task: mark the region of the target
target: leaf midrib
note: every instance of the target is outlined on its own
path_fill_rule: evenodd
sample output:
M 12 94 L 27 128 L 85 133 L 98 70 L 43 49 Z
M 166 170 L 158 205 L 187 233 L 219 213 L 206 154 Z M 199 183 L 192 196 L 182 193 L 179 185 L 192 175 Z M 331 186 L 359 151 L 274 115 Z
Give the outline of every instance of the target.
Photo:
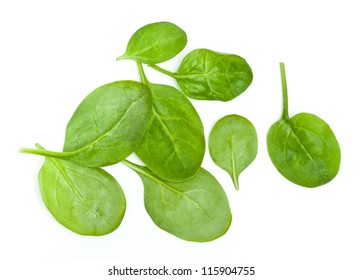
M 83 147 L 79 149 L 68 153 L 73 153 L 77 154 L 81 153 L 86 150 L 87 150 L 93 146 L 100 142 L 110 134 L 119 124 L 130 110 L 132 106 L 134 106 L 135 103 L 140 102 L 141 98 L 142 100 L 143 94 L 140 98 L 133 101 L 132 102 L 129 106 L 125 112 L 114 125 L 113 125 L 106 131 L 105 132 L 90 143 Z
M 297 140 L 299 144 L 302 148 L 303 150 L 311 161 L 312 161 L 316 168 L 323 177 L 325 177 L 325 176 L 320 167 L 317 163 L 316 161 L 308 150 L 307 148 L 299 138 L 296 132 L 295 131 L 292 123 L 290 123 L 289 119 L 285 119 L 285 120 L 287 124 L 290 128 L 291 133 L 294 135 Z
M 166 133 L 166 134 L 171 141 L 173 147 L 179 161 L 183 167 L 185 167 L 183 162 L 182 159 L 182 154 L 181 156 L 179 149 L 178 151 L 178 146 L 176 145 L 176 141 L 174 138 L 166 125 L 162 120 L 161 116 L 160 116 L 157 111 L 153 106 L 153 112 L 156 117 L 159 121 L 161 125 L 164 129 Z
M 127 161 L 122 162 L 138 173 L 143 175 L 145 176 L 152 181 L 156 182 L 156 185 L 163 187 L 172 192 L 180 196 L 185 198 L 186 200 L 190 201 L 190 203 L 194 205 L 199 209 L 205 213 L 205 215 L 211 219 L 210 215 L 209 215 L 205 209 L 200 206 L 200 204 L 193 200 L 183 192 L 181 192 L 171 186 L 167 185 L 168 184 L 164 182 L 159 179 L 146 171 L 140 168 L 136 165 Z
M 130 58 L 134 58 L 136 59 L 140 58 L 144 58 L 143 54 L 147 54 L 148 51 L 153 49 L 159 45 L 160 45 L 160 41 L 163 45 L 165 43 L 179 40 L 179 39 L 183 37 L 182 36 L 168 37 L 167 39 L 159 40 L 159 39 L 155 42 L 151 44 L 147 44 L 147 47 L 141 49 L 137 49 L 137 51 L 131 50 L 126 51 L 126 54 L 125 55 Z M 131 55 L 127 54 L 127 52 L 132 52 L 132 54 Z M 139 42 L 143 40 L 143 38 L 141 38 L 140 37 Z M 147 59 L 149 59 L 148 57 Z
M 54 164 L 61 174 L 65 180 L 72 190 L 76 195 L 85 207 L 86 208 L 92 213 L 94 214 L 106 223 L 106 224 L 111 225 L 110 223 L 96 211 L 90 207 L 90 206 L 86 201 L 72 181 L 69 177 L 65 169 L 66 169 L 60 161 L 56 159 L 48 157 L 47 159 L 48 159 Z M 69 169 L 74 171 L 76 171 L 73 169 Z M 82 173 L 81 173 L 81 174 L 85 175 Z

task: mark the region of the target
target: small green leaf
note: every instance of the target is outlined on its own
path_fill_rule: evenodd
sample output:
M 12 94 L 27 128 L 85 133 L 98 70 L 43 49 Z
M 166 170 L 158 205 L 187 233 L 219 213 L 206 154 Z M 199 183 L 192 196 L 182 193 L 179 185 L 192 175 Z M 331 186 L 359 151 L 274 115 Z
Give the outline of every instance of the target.
M 54 152 L 41 149 L 21 149 L 21 152 L 36 154 L 69 160 L 80 165 L 92 167 L 99 167 L 114 164 L 121 161 L 130 155 L 135 150 L 146 130 L 151 113 L 152 106 L 152 102 L 149 90 L 146 86 L 141 83 L 133 81 L 119 81 L 101 86 L 92 92 L 83 100 L 74 113 L 67 126 L 66 135 L 63 152 Z
M 126 202 L 123 191 L 119 184 L 110 174 L 99 168 L 93 168 L 83 167 L 67 161 L 46 157 L 43 165 L 39 173 L 39 182 L 41 195 L 46 206 L 58 222 L 67 228 L 81 235 L 105 235 L 115 230 L 120 224 L 123 218 L 126 207 Z
M 144 192 L 145 208 L 155 224 L 162 229 L 184 240 L 200 242 L 205 242 L 213 240 L 225 234 L 231 223 L 232 217 L 227 197 L 223 189 L 215 178 L 208 172 L 202 168 L 190 179 L 182 182 L 171 182 L 163 180 L 146 168 L 124 161 L 124 163 L 138 173 L 142 180 L 144 185 Z
M 253 78 L 252 70 L 246 61 L 239 56 L 231 54 L 224 54 L 205 49 L 196 49 L 186 55 L 176 73 L 172 73 L 155 65 L 150 65 L 157 70 L 175 78 L 184 93 L 191 98 L 205 100 L 214 100 L 227 101 L 236 98 L 250 86 Z
M 257 134 L 255 128 L 249 120 L 239 115 L 228 115 L 219 120 L 215 125 L 212 130 L 209 137 L 209 148 L 212 159 L 217 165 L 229 173 L 233 181 L 235 188 L 239 189 L 238 177 L 243 170 L 251 164 L 257 155 L 258 145 Z
M 311 188 L 320 186 L 329 182 L 336 176 L 339 170 L 341 155 L 339 144 L 333 132 L 327 123 L 315 115 L 307 113 L 301 113 L 289 118 L 288 111 L 288 99 L 285 72 L 283 63 L 280 64 L 282 78 L 283 92 L 283 102 L 284 106 L 282 118 L 272 125 L 268 133 L 267 140 L 269 156 L 277 169 L 284 177 L 294 183 L 302 186 Z
M 126 59 L 131 59 L 137 61 L 137 62 L 153 64 L 163 62 L 172 58 L 182 51 L 186 45 L 187 41 L 187 37 L 185 32 L 175 24 L 168 22 L 157 22 L 144 26 L 135 32 L 130 39 L 125 54 L 116 58 L 117 60 Z
M 174 181 L 182 181 L 191 177 L 197 172 L 201 165 L 205 150 L 205 143 L 203 127 L 200 117 L 189 100 L 181 92 L 170 86 L 147 83 L 151 91 L 153 107 L 152 114 L 148 128 L 144 136 L 136 150 L 136 154 L 147 166 L 153 172 L 165 180 Z

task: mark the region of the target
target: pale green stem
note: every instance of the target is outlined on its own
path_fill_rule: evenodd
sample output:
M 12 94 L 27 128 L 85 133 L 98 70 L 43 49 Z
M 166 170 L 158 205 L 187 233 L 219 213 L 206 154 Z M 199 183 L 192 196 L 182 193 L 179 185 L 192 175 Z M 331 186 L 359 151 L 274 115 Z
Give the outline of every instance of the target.
M 181 196 L 183 196 L 189 199 L 181 190 L 178 190 L 172 187 L 168 182 L 161 179 L 154 174 L 150 172 L 148 172 L 143 167 L 129 161 L 125 159 L 121 162 L 124 164 L 128 167 L 134 171 L 139 174 L 141 174 L 147 177 L 170 191 L 175 193 Z
M 147 177 L 151 179 L 160 183 L 161 184 L 163 184 L 163 182 L 158 179 L 150 174 L 150 173 L 145 170 L 144 167 L 141 166 L 131 162 L 126 159 L 122 160 L 124 161 L 121 161 L 122 163 L 134 171 L 139 174 L 142 174 Z
M 38 144 L 36 144 L 36 147 L 38 148 L 20 148 L 19 151 L 21 153 L 31 154 L 45 156 L 56 158 L 65 159 L 69 157 L 73 156 L 79 153 L 79 150 L 72 152 L 58 152 L 45 150 L 43 147 Z
M 239 190 L 239 186 L 238 177 L 235 172 L 235 170 L 233 170 L 232 174 L 232 178 L 234 186 L 236 190 Z
M 159 65 L 149 64 L 151 65 L 147 65 L 154 69 L 164 74 L 174 78 L 178 75 L 177 74 L 167 70 L 158 66 Z
M 282 118 L 287 119 L 289 118 L 288 105 L 288 97 L 287 86 L 285 68 L 284 63 L 281 62 L 280 65 L 280 69 L 282 85 L 283 101 L 283 111 Z
M 144 71 L 143 67 L 141 63 L 137 62 L 137 64 L 138 68 L 142 83 L 145 83 L 143 84 L 148 85 L 149 83 L 148 79 L 147 79 L 145 74 Z
M 125 59 L 127 59 L 126 54 L 119 56 L 116 58 L 117 61 Z
M 125 159 L 121 162 L 125 165 L 135 171 L 138 172 L 144 173 L 144 172 L 140 167 L 140 166 L 127 160 L 128 159 Z

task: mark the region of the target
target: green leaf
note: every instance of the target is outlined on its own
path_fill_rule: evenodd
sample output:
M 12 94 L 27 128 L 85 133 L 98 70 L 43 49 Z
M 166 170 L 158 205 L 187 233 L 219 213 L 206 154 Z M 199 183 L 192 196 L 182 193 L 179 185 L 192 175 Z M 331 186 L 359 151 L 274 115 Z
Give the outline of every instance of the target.
M 200 242 L 205 242 L 213 240 L 225 234 L 230 226 L 232 218 L 227 197 L 223 189 L 215 178 L 208 172 L 202 168 L 191 179 L 181 182 L 171 182 L 163 180 L 146 168 L 124 161 L 124 163 L 138 173 L 142 180 L 144 185 L 144 194 L 145 208 L 155 224 L 162 229 L 184 240 Z
M 241 172 L 253 162 L 257 154 L 258 146 L 257 133 L 251 122 L 247 119 L 238 115 L 227 115 L 217 122 L 211 131 L 209 138 L 209 148 L 212 159 L 217 165 L 229 173 L 233 181 L 235 188 L 239 190 L 238 178 Z
M 284 106 L 282 118 L 272 125 L 268 133 L 267 140 L 269 156 L 277 169 L 285 178 L 296 184 L 306 187 L 318 187 L 331 181 L 338 174 L 341 157 L 341 151 L 337 140 L 333 132 L 327 123 L 315 115 L 307 113 L 301 113 L 289 118 L 288 113 L 288 100 L 284 63 L 280 63 L 283 89 L 283 102 Z
M 175 24 L 168 22 L 157 22 L 144 26 L 135 32 L 130 39 L 125 54 L 116 58 L 117 60 L 126 59 L 131 59 L 137 61 L 137 62 L 154 64 L 163 62 L 172 58 L 182 51 L 186 45 L 187 41 L 187 37 L 185 32 Z
M 153 172 L 165 180 L 174 181 L 182 181 L 191 177 L 197 172 L 201 165 L 205 150 L 205 143 L 203 127 L 200 117 L 189 100 L 183 94 L 173 87 L 165 85 L 152 84 L 148 83 L 152 96 L 153 109 L 152 114 L 148 128 L 142 140 L 136 150 L 136 154 L 147 166 Z
M 114 164 L 121 161 L 131 154 L 135 150 L 146 130 L 151 113 L 152 106 L 152 102 L 149 90 L 146 86 L 141 83 L 133 81 L 119 81 L 104 85 L 98 88 L 91 93 L 83 100 L 74 113 L 67 126 L 64 147 L 64 152 L 55 152 L 38 149 L 21 149 L 21 152 L 31 153 L 58 158 L 70 160 L 80 165 L 92 167 L 99 167 Z
M 246 61 L 238 55 L 230 54 L 224 54 L 205 49 L 196 49 L 186 55 L 176 73 L 169 72 L 155 65 L 150 65 L 155 69 L 175 78 L 183 92 L 190 98 L 205 100 L 213 100 L 228 101 L 237 97 L 248 88 L 252 81 L 253 77 L 252 70 Z
M 41 195 L 46 206 L 57 221 L 67 228 L 81 235 L 105 235 L 115 230 L 120 224 L 123 218 L 126 207 L 126 201 L 121 187 L 115 179 L 110 174 L 99 168 L 93 168 L 83 167 L 67 161 L 46 157 L 43 165 L 39 173 L 39 182 Z

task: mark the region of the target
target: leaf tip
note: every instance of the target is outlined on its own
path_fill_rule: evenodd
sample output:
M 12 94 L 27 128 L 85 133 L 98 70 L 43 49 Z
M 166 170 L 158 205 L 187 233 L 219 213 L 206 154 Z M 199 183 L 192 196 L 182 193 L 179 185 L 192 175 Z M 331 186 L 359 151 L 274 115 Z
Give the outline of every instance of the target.
M 127 58 L 124 53 L 123 55 L 116 57 L 116 61 L 127 59 Z
M 233 178 L 233 180 L 234 186 L 236 190 L 239 190 L 239 185 L 238 178 Z

